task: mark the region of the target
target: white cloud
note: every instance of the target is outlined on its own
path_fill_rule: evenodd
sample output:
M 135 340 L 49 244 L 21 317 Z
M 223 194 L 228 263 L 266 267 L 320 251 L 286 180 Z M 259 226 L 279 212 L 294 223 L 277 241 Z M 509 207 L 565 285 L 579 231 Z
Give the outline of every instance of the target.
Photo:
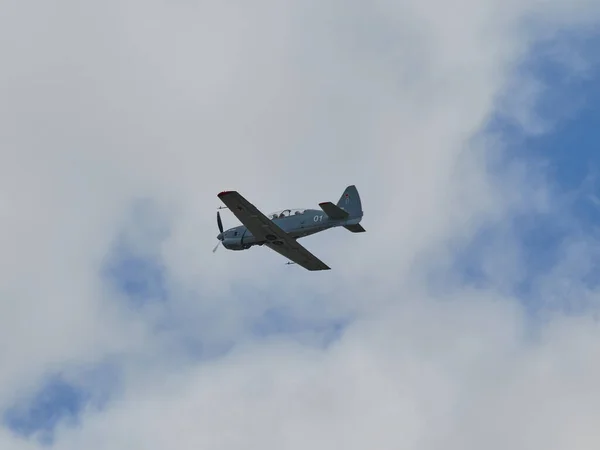
M 499 104 L 497 97 L 522 95 L 504 89 L 532 43 L 563 27 L 589 26 L 600 19 L 595 2 L 411 2 L 401 5 L 394 2 L 268 2 L 233 4 L 139 2 L 133 0 L 92 6 L 60 2 L 51 7 L 9 2 L 0 21 L 0 50 L 5 57 L 0 82 L 0 217 L 3 222 L 0 263 L 0 408 L 8 405 L 47 372 L 75 361 L 98 361 L 115 353 L 125 356 L 125 392 L 102 412 L 86 414 L 81 430 L 61 429 L 56 448 L 163 448 L 176 442 L 179 448 L 229 448 L 262 444 L 274 448 L 332 447 L 425 448 L 535 447 L 586 448 L 596 440 L 578 441 L 598 412 L 589 399 L 596 370 L 592 356 L 599 342 L 594 327 L 558 317 L 555 326 L 543 330 L 545 345 L 531 344 L 522 335 L 526 325 L 516 302 L 492 290 L 473 292 L 457 286 L 441 300 L 433 299 L 415 262 L 433 264 L 444 242 L 467 239 L 483 220 L 498 220 L 521 208 L 548 208 L 546 187 L 518 170 L 494 179 L 483 172 L 487 153 L 502 150 L 502 141 L 474 139 Z M 210 253 L 216 233 L 214 210 L 220 189 L 238 189 L 264 210 L 336 200 L 346 185 L 355 183 L 362 192 L 367 234 L 357 236 L 338 230 L 305 241 L 335 270 L 317 275 L 284 267 L 280 256 L 259 249 L 241 253 Z M 153 198 L 163 212 L 171 235 L 158 246 L 168 268 L 172 296 L 168 309 L 183 325 L 171 334 L 155 334 L 153 319 L 163 311 L 131 312 L 104 284 L 99 272 L 118 234 L 130 229 L 129 208 L 139 198 Z M 271 305 L 287 305 L 299 315 L 335 317 L 351 314 L 359 317 L 340 341 L 328 350 L 308 349 L 282 337 L 253 342 L 246 333 L 247 323 Z M 227 356 L 211 362 L 191 362 L 172 350 L 181 334 L 191 334 L 209 344 L 235 339 L 241 345 Z M 508 113 L 530 124 L 537 93 L 525 100 L 512 102 Z M 511 270 L 501 264 L 507 254 L 501 247 L 489 262 L 493 270 Z M 144 249 L 154 248 L 153 236 L 139 234 L 136 243 Z M 581 403 L 572 406 L 567 396 L 576 382 Z M 6 448 L 22 448 L 5 433 Z M 235 287 L 257 294 L 238 294 Z M 555 396 L 557 403 L 538 403 Z

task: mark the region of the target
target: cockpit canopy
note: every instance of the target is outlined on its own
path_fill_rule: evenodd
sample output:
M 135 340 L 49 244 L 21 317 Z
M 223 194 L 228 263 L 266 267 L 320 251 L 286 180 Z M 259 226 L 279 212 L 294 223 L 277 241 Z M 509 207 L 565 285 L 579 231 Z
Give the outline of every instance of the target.
M 296 215 L 300 215 L 304 214 L 305 210 L 306 209 L 287 209 L 275 212 L 274 212 L 267 215 L 267 217 L 271 219 L 275 219 L 287 217 Z

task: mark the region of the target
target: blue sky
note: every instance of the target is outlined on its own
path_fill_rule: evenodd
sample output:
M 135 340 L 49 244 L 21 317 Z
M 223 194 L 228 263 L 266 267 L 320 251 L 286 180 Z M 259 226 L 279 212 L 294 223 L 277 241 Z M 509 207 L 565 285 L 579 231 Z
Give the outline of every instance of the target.
M 550 132 L 538 134 L 528 132 L 515 123 L 500 116 L 493 117 L 487 128 L 500 135 L 509 149 L 504 154 L 500 167 L 516 162 L 528 164 L 533 178 L 542 175 L 547 179 L 554 190 L 555 200 L 562 200 L 550 213 L 525 212 L 513 218 L 510 228 L 520 245 L 519 249 L 526 263 L 526 270 L 520 283 L 514 285 L 514 293 L 534 312 L 541 304 L 531 280 L 553 267 L 563 255 L 561 251 L 564 240 L 579 232 L 593 232 L 600 219 L 600 204 L 593 200 L 600 192 L 600 126 L 600 66 L 594 54 L 600 39 L 581 41 L 573 48 L 574 52 L 591 60 L 590 70 L 584 75 L 575 76 L 554 58 L 549 58 L 547 45 L 540 46 L 522 66 L 521 70 L 530 72 L 545 85 L 544 92 L 536 108 L 536 114 L 543 120 L 551 124 Z M 464 281 L 478 286 L 490 282 L 482 268 L 485 253 L 507 224 L 493 224 L 483 228 L 466 246 L 457 253 L 455 263 L 461 267 Z M 573 36 L 566 35 L 551 43 L 556 46 L 562 39 L 573 46 Z
M 33 392 L 30 397 L 9 407 L 3 414 L 3 423 L 16 434 L 24 438 L 33 438 L 45 446 L 51 446 L 54 442 L 55 428 L 59 425 L 74 427 L 80 425 L 80 414 L 84 409 L 93 410 L 102 409 L 110 399 L 111 395 L 119 391 L 119 371 L 114 364 L 106 362 L 95 366 L 88 367 L 70 368 L 79 375 L 76 380 L 59 372 L 49 374 L 45 376 L 37 391 Z
M 59 375 L 53 375 L 45 381 L 33 400 L 25 406 L 17 405 L 7 410 L 4 415 L 5 424 L 16 433 L 25 437 L 31 437 L 34 433 L 43 444 L 51 444 L 53 440 L 53 430 L 60 420 L 72 424 L 76 424 L 78 415 L 87 402 L 87 393 L 64 380 Z
M 512 124 L 503 122 L 501 118 L 494 120 L 492 126 L 502 130 L 504 137 L 515 145 L 509 159 L 548 163 L 545 172 L 559 191 L 567 195 L 574 194 L 568 208 L 582 229 L 591 229 L 600 219 L 600 204 L 594 202 L 593 195 L 600 197 L 600 182 L 596 177 L 600 170 L 600 71 L 597 67 L 584 80 L 567 78 L 557 65 L 545 59 L 543 47 L 527 68 L 537 74 L 548 84 L 549 94 L 543 98 L 538 111 L 543 116 L 560 119 L 549 134 L 528 136 Z M 52 443 L 52 432 L 59 422 L 76 424 L 79 413 L 97 396 L 96 385 L 76 386 L 58 374 L 49 374 L 33 398 L 14 405 L 4 413 L 4 424 L 17 434 L 26 438 L 40 432 L 41 442 Z M 115 250 L 107 264 L 106 271 L 114 289 L 120 291 L 133 309 L 140 308 L 150 301 L 168 303 L 164 262 L 146 254 L 140 254 L 124 238 L 116 243 Z M 556 216 L 534 215 L 516 219 L 515 230 L 519 237 L 527 262 L 528 276 L 534 276 L 551 267 L 560 257 L 560 246 L 563 238 L 574 230 L 556 221 Z M 306 324 L 283 309 L 272 308 L 251 326 L 251 332 L 262 337 L 277 333 L 292 333 L 315 327 L 314 323 Z M 475 237 L 459 259 L 467 282 L 480 282 L 482 276 L 478 269 L 487 243 L 496 230 L 492 228 Z M 133 214 L 141 218 L 133 228 L 145 236 L 150 235 L 158 244 L 168 230 L 161 224 L 154 229 L 151 208 L 147 203 Z M 341 321 L 318 325 L 325 343 L 337 336 L 345 322 Z M 525 278 L 516 292 L 525 302 L 535 306 L 536 294 Z M 580 50 L 586 55 L 593 47 L 595 42 L 582 42 Z M 560 113 L 563 103 L 569 112 L 565 119 Z

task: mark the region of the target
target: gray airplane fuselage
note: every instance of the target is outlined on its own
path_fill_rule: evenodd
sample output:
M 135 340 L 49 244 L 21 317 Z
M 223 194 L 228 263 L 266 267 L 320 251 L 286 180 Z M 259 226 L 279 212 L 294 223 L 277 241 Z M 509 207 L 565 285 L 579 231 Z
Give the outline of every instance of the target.
M 284 210 L 283 213 L 289 212 L 289 215 L 281 217 L 278 213 L 277 218 L 273 218 L 273 214 L 266 216 L 284 231 L 296 239 L 307 236 L 332 228 L 342 226 L 351 226 L 359 223 L 362 217 L 353 217 L 351 216 L 346 219 L 331 219 L 322 209 L 308 209 L 304 210 Z M 244 250 L 256 245 L 262 245 L 268 241 L 264 239 L 256 239 L 252 234 L 244 225 L 231 228 L 218 235 L 217 238 L 222 241 L 222 245 L 229 250 Z

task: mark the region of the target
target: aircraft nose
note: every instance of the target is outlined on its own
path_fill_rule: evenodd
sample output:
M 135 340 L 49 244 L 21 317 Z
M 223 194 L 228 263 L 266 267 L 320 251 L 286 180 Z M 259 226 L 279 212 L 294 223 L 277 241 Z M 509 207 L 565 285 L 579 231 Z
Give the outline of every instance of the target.
M 217 237 L 218 240 L 222 241 L 224 239 L 223 234 L 224 233 L 219 233 Z

